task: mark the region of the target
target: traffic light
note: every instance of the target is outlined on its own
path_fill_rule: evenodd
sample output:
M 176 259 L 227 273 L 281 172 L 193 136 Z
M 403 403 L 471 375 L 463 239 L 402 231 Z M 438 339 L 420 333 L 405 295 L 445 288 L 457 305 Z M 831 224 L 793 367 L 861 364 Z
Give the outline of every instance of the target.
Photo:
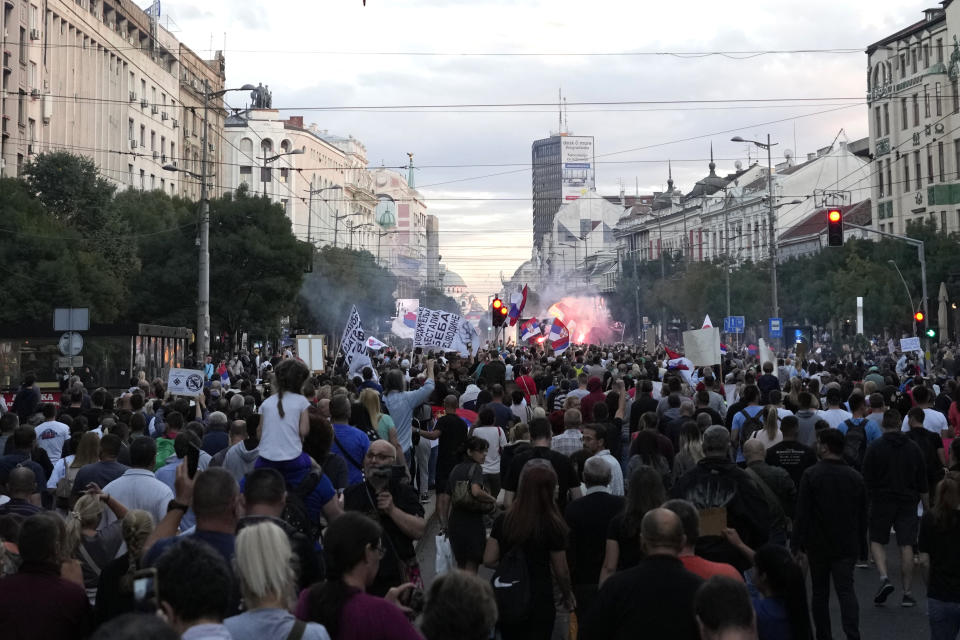
M 844 242 L 843 231 L 843 213 L 838 209 L 829 209 L 827 213 L 827 224 L 828 246 L 843 246 Z
M 919 311 L 915 312 L 914 317 L 915 321 L 919 323 L 923 321 L 925 317 L 924 313 L 922 311 Z
M 491 304 L 491 325 L 495 327 L 501 327 L 506 323 L 508 311 L 503 302 L 496 296 Z
M 937 334 L 937 333 L 936 329 L 932 328 L 928 328 L 925 333 L 927 337 L 931 339 L 935 339 Z

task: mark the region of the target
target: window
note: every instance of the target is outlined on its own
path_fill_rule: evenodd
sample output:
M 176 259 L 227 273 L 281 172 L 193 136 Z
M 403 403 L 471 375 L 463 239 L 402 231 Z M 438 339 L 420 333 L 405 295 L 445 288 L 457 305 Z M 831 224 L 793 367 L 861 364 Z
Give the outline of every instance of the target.
M 902 97 L 901 102 L 901 109 L 902 129 L 904 130 L 908 128 L 908 114 L 907 99 Z
M 136 139 L 135 136 L 135 126 L 134 121 L 132 118 L 128 120 L 128 139 L 132 140 Z
M 936 40 L 936 57 L 938 63 L 943 63 L 944 58 L 943 45 L 943 41 L 941 37 Z
M 140 189 L 141 191 L 145 189 L 145 171 L 144 169 L 140 169 Z
M 875 127 L 876 135 L 879 136 L 883 135 L 881 115 L 881 109 L 878 105 L 875 109 Z
M 918 94 L 912 94 L 913 108 L 913 127 L 919 126 L 919 107 Z
M 22 64 L 26 64 L 28 56 L 27 55 L 27 48 L 28 42 L 26 29 L 24 27 L 20 27 L 19 32 L 20 37 L 19 48 L 19 59 Z
M 940 212 L 940 230 L 945 232 L 947 225 L 947 213 L 945 210 Z
M 939 181 L 943 182 L 945 178 L 944 153 L 944 145 L 942 141 L 938 141 L 938 151 L 939 173 Z
M 147 97 L 147 92 L 146 83 L 145 79 L 141 79 L 141 83 L 140 98 L 142 99 L 146 99 Z
M 918 53 L 918 49 L 915 47 L 911 49 L 911 73 L 915 74 L 917 71 Z
M 926 146 L 927 160 L 927 172 L 928 184 L 932 184 L 934 182 L 933 161 L 932 151 L 929 142 Z
M 35 62 L 31 61 L 29 64 L 29 88 L 32 90 L 40 88 L 37 82 L 37 72 L 38 68 Z
M 906 77 L 906 55 L 902 53 L 899 56 L 899 66 L 901 80 Z
M 156 189 L 156 178 L 155 174 L 151 174 L 150 177 L 150 189 L 152 190 Z
M 155 131 L 151 131 L 150 134 L 150 147 L 151 151 L 156 151 L 156 135 Z
M 166 148 L 166 140 L 164 136 L 161 136 L 160 141 L 160 150 L 163 162 L 166 162 L 166 156 L 165 152 Z
M 923 91 L 924 103 L 924 117 L 929 118 L 931 114 L 930 111 L 930 106 L 929 85 L 924 85 Z
M 883 115 L 884 131 L 884 135 L 889 135 L 890 124 L 889 109 L 889 104 L 885 103 L 883 106 Z
M 952 83 L 952 91 L 953 109 L 953 113 L 960 113 L 960 84 L 956 79 Z
M 954 140 L 955 154 L 956 176 L 957 179 L 960 179 L 960 138 Z
M 925 68 L 930 66 L 930 48 L 929 43 L 923 43 L 923 52 L 924 66 Z
M 18 124 L 23 127 L 26 123 L 25 99 L 26 97 L 24 93 L 19 93 L 18 106 Z
M 886 178 L 888 186 L 889 194 L 893 195 L 894 190 L 893 186 L 892 175 L 891 160 L 887 158 L 886 163 Z
M 885 189 L 885 180 L 884 182 L 885 175 L 883 169 L 882 160 L 880 170 L 878 173 L 879 189 L 879 197 L 882 198 L 886 196 Z
M 252 167 L 250 166 L 241 166 L 240 169 L 240 175 L 243 176 L 252 176 Z
M 145 147 L 146 133 L 145 125 L 141 125 L 140 128 L 140 132 L 139 143 L 141 147 Z
M 36 120 L 32 119 L 28 119 L 28 140 L 31 145 L 35 143 L 36 139 Z
M 906 192 L 910 190 L 910 173 L 909 158 L 909 154 L 904 154 L 903 159 L 904 159 L 903 166 L 903 191 Z
M 282 183 L 287 183 L 288 180 L 289 170 L 288 168 L 281 168 L 279 174 L 279 181 Z
M 135 92 L 136 90 L 136 80 L 134 72 L 130 72 L 129 77 L 129 91 L 131 92 Z
M 922 182 L 921 163 L 920 154 L 919 150 L 914 152 L 915 166 L 915 190 L 920 190 L 922 187 Z
M 941 83 L 937 82 L 935 85 L 935 108 L 937 117 L 942 115 L 942 102 Z
M 128 164 L 128 184 L 131 189 L 134 185 L 134 168 L 133 164 Z
M 170 160 L 174 162 L 178 161 L 177 160 L 175 149 L 175 143 L 171 141 L 170 148 Z
M 39 11 L 37 5 L 30 5 L 30 20 L 29 24 L 31 29 L 35 29 L 39 28 Z

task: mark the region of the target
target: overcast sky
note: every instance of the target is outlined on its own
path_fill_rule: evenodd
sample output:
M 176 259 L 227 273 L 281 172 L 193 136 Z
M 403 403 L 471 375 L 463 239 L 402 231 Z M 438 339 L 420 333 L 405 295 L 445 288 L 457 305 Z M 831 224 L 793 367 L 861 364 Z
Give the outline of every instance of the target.
M 413 151 L 417 185 L 427 199 L 428 211 L 439 216 L 443 262 L 460 274 L 480 297 L 498 289 L 501 270 L 507 277 L 529 256 L 532 243 L 529 164 L 531 142 L 558 129 L 556 106 L 380 111 L 314 109 L 318 107 L 556 103 L 560 88 L 569 103 L 568 122 L 571 133 L 595 136 L 597 190 L 607 196 L 619 193 L 621 180 L 630 194 L 665 189 L 667 159 L 672 159 L 676 186 L 686 192 L 706 172 L 711 141 L 720 173 L 732 172 L 735 159 L 746 160 L 747 146 L 728 141 L 734 135 L 761 138 L 771 133 L 780 154 L 790 148 L 798 158 L 830 143 L 842 128 L 850 141 L 867 136 L 867 111 L 862 99 L 865 92 L 866 46 L 922 18 L 922 10 L 937 3 L 900 0 L 828 0 L 637 2 L 606 0 L 366 0 L 285 0 L 276 2 L 163 0 L 163 23 L 198 54 L 225 48 L 228 86 L 262 82 L 272 88 L 273 104 L 335 133 L 358 137 L 366 146 L 370 165 L 402 165 Z M 357 55 L 361 52 L 480 53 L 563 53 L 755 51 L 857 48 L 855 53 L 789 53 L 751 57 L 642 55 L 586 56 Z M 777 99 L 773 102 L 676 104 L 676 100 Z M 665 101 L 669 103 L 574 107 L 574 102 Z M 227 104 L 242 107 L 247 95 L 234 93 Z M 788 102 L 787 98 L 826 99 L 812 102 Z

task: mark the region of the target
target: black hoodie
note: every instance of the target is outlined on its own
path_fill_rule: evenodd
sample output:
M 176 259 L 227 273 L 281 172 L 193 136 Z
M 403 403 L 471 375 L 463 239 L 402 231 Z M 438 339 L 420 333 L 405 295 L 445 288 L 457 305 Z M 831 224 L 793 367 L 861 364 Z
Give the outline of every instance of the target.
M 879 501 L 888 502 L 910 502 L 915 504 L 919 499 L 921 494 L 928 492 L 928 482 L 923 454 L 920 449 L 905 433 L 898 431 L 885 431 L 881 437 L 868 446 L 862 466 L 862 473 L 871 502 Z

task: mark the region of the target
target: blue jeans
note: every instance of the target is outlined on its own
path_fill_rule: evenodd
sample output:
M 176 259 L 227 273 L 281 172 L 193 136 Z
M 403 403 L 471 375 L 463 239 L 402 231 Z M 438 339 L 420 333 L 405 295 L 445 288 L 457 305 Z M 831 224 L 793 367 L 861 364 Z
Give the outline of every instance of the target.
M 960 630 L 960 603 L 943 601 L 928 597 L 928 611 L 931 634 L 931 640 L 955 640 Z

